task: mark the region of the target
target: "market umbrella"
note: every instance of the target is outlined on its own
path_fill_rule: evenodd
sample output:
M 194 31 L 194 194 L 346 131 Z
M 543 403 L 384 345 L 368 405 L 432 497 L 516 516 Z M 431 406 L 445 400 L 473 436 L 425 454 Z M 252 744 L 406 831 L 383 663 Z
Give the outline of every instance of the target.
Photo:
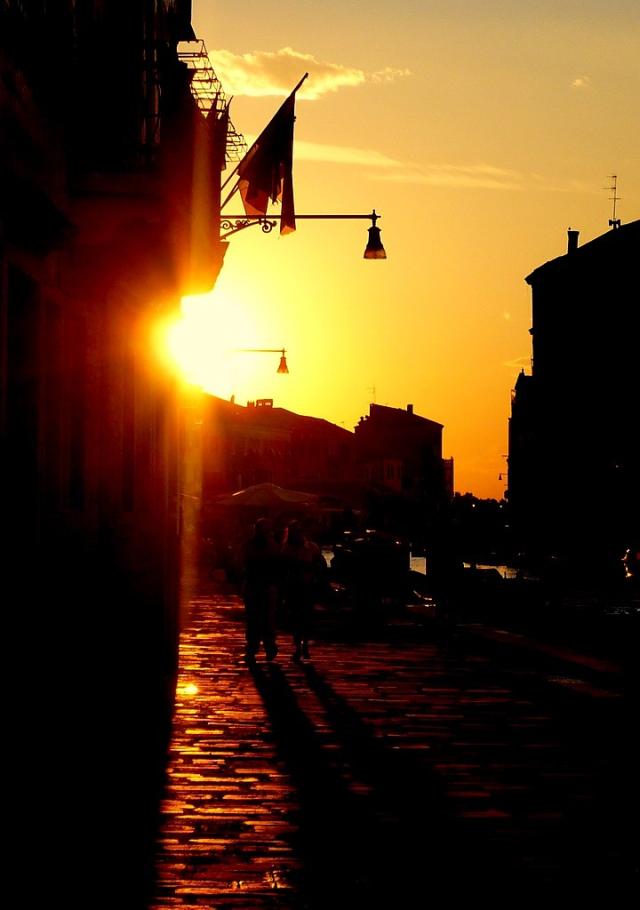
M 318 501 L 318 496 L 311 493 L 287 489 L 272 483 L 262 483 L 253 485 L 229 495 L 224 495 L 215 500 L 215 505 L 227 506 L 272 508 L 277 507 L 286 508 L 298 506 L 313 505 Z

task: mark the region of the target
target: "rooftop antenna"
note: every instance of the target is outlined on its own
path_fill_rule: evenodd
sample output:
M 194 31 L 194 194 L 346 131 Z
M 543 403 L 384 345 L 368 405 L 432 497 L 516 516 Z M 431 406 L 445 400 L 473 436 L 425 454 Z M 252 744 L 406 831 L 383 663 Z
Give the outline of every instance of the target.
M 371 392 L 373 397 L 373 403 L 376 403 L 376 393 L 377 391 L 375 385 L 371 387 L 367 387 L 366 390 Z
M 609 197 L 612 202 L 612 217 L 608 222 L 610 227 L 615 230 L 621 226 L 621 220 L 616 218 L 616 203 L 621 199 L 617 195 L 617 175 L 609 175 L 608 178 L 611 182 L 611 185 L 605 188 L 612 192 L 612 196 Z

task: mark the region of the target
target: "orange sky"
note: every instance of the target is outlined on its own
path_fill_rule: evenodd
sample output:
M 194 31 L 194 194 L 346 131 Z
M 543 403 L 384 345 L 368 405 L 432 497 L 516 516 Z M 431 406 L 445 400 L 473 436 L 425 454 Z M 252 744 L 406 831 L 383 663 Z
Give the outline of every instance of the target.
M 618 174 L 618 217 L 633 221 L 640 213 L 640 67 L 640 7 L 636 0 L 539 0 L 535 5 L 506 0 L 401 0 L 349 6 L 341 2 L 266 0 L 238 5 L 193 0 L 193 21 L 232 102 L 232 120 L 252 140 L 306 70 L 311 73 L 298 99 L 294 161 L 296 208 L 303 213 L 378 212 L 388 260 L 365 262 L 366 222 L 301 221 L 295 234 L 282 238 L 251 228 L 234 236 L 212 298 L 187 302 L 192 313 L 173 344 L 188 349 L 194 374 L 212 391 L 238 401 L 273 396 L 275 404 L 353 428 L 372 400 L 398 408 L 413 402 L 416 413 L 444 423 L 444 455 L 455 457 L 457 491 L 497 497 L 503 493 L 510 392 L 519 370 L 530 365 L 530 294 L 523 278 L 539 264 L 565 252 L 567 227 L 581 230 L 581 243 L 607 230 L 611 209 L 607 175 Z M 277 376 L 278 354 L 231 354 L 236 347 L 286 348 L 291 374 Z

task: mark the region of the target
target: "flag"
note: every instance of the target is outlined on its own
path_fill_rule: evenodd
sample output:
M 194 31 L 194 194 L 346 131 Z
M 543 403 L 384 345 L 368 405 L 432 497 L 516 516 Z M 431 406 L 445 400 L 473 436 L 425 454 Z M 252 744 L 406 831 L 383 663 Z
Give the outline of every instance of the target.
M 281 201 L 280 235 L 292 232 L 296 230 L 292 170 L 293 146 L 293 131 L 295 119 L 295 98 L 296 88 L 286 100 L 249 150 L 238 167 L 237 172 L 239 176 L 238 187 L 247 215 L 266 215 L 269 202 Z

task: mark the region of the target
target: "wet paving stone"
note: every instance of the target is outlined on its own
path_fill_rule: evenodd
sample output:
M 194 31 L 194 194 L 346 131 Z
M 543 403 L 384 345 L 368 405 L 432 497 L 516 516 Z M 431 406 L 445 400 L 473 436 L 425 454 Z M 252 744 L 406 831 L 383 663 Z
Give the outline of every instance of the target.
M 242 909 L 426 906 L 425 895 L 497 894 L 501 889 L 572 886 L 574 894 L 613 881 L 623 887 L 636 875 L 629 845 L 622 833 L 630 808 L 624 805 L 625 769 L 620 760 L 626 715 L 619 700 L 592 697 L 588 686 L 558 687 L 563 696 L 556 698 L 543 672 L 507 654 L 504 660 L 460 640 L 442 638 L 404 624 L 385 640 L 341 641 L 340 622 L 325 614 L 309 663 L 291 663 L 285 635 L 278 660 L 248 668 L 241 662 L 244 634 L 240 601 L 233 595 L 197 598 L 181 640 L 180 674 L 157 853 L 157 881 L 152 908 Z

